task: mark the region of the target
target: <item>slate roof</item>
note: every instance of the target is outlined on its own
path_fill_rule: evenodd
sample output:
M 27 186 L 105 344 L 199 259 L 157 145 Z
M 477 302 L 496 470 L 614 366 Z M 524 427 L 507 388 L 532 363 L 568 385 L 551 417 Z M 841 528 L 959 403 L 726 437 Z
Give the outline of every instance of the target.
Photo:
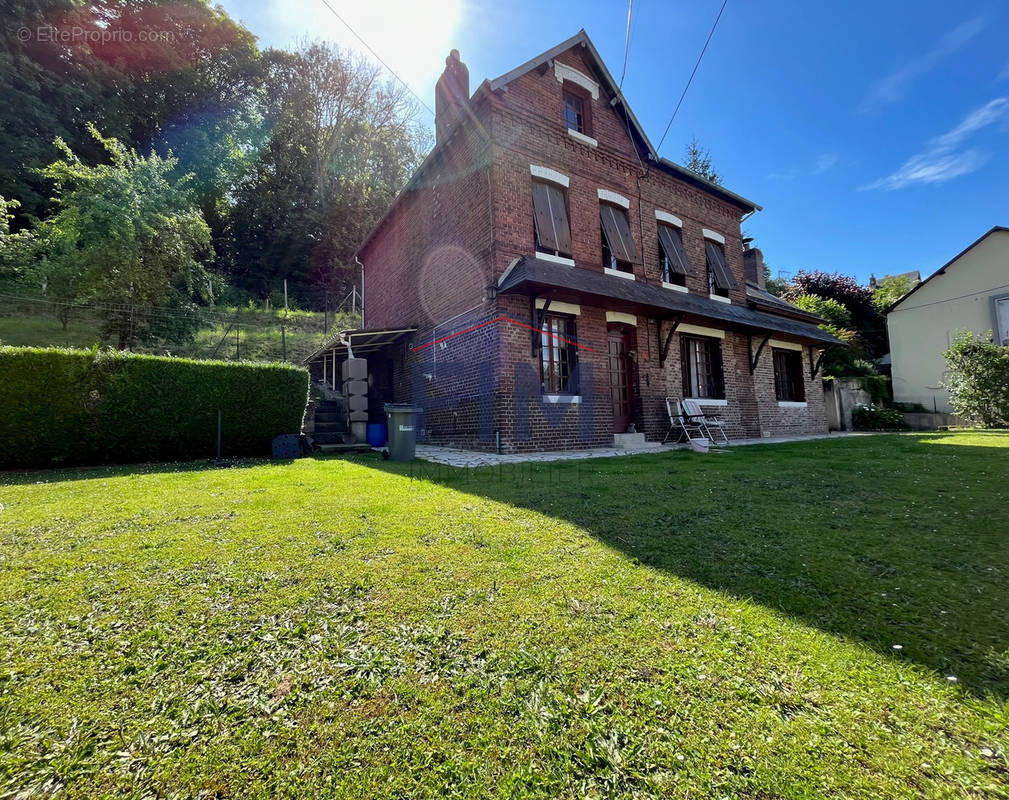
M 640 313 L 664 320 L 678 314 L 721 323 L 727 327 L 747 332 L 782 333 L 823 345 L 839 345 L 843 343 L 820 329 L 813 323 L 762 312 L 745 306 L 720 302 L 694 294 L 684 293 L 588 269 L 568 266 L 530 257 L 521 257 L 507 270 L 498 283 L 498 292 L 502 294 L 526 294 L 552 298 L 559 301 L 592 303 L 605 306 L 609 310 Z

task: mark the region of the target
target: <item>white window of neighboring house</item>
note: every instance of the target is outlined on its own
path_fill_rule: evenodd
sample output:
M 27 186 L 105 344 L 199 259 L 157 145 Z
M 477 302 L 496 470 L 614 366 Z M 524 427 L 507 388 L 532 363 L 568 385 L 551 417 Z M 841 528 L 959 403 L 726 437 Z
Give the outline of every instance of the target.
M 995 299 L 995 324 L 997 328 L 995 338 L 998 343 L 1004 345 L 1009 345 L 1009 297 Z

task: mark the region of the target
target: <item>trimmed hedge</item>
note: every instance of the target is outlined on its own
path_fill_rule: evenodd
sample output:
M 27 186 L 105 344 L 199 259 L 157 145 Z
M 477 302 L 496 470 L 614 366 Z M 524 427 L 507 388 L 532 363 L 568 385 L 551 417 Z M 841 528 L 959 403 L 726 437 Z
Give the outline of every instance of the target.
M 113 351 L 0 347 L 0 468 L 47 467 L 69 465 L 191 460 L 216 456 L 217 412 L 222 411 L 222 456 L 268 456 L 274 435 L 300 432 L 308 395 L 308 371 L 294 365 L 207 361 L 142 355 Z

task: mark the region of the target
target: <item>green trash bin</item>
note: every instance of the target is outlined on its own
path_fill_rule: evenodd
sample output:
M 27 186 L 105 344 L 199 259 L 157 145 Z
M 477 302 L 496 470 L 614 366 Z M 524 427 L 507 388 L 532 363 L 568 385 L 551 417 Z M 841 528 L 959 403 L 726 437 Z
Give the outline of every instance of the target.
M 420 413 L 423 409 L 409 405 L 397 404 L 385 404 L 384 408 L 388 419 L 388 447 L 390 459 L 394 461 L 410 461 L 415 457 L 416 439 L 416 414 Z

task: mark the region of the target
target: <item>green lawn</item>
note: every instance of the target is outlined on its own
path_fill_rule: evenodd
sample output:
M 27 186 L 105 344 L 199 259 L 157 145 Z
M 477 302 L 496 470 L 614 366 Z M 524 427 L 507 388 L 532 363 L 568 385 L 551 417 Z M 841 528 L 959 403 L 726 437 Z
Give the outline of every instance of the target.
M 245 463 L 230 469 L 162 465 L 0 477 L 0 796 L 266 798 L 687 797 L 1009 797 L 1009 487 L 1009 433 L 962 433 L 871 437 L 740 448 L 730 454 L 703 456 L 682 452 L 475 472 L 391 464 L 373 456 Z

